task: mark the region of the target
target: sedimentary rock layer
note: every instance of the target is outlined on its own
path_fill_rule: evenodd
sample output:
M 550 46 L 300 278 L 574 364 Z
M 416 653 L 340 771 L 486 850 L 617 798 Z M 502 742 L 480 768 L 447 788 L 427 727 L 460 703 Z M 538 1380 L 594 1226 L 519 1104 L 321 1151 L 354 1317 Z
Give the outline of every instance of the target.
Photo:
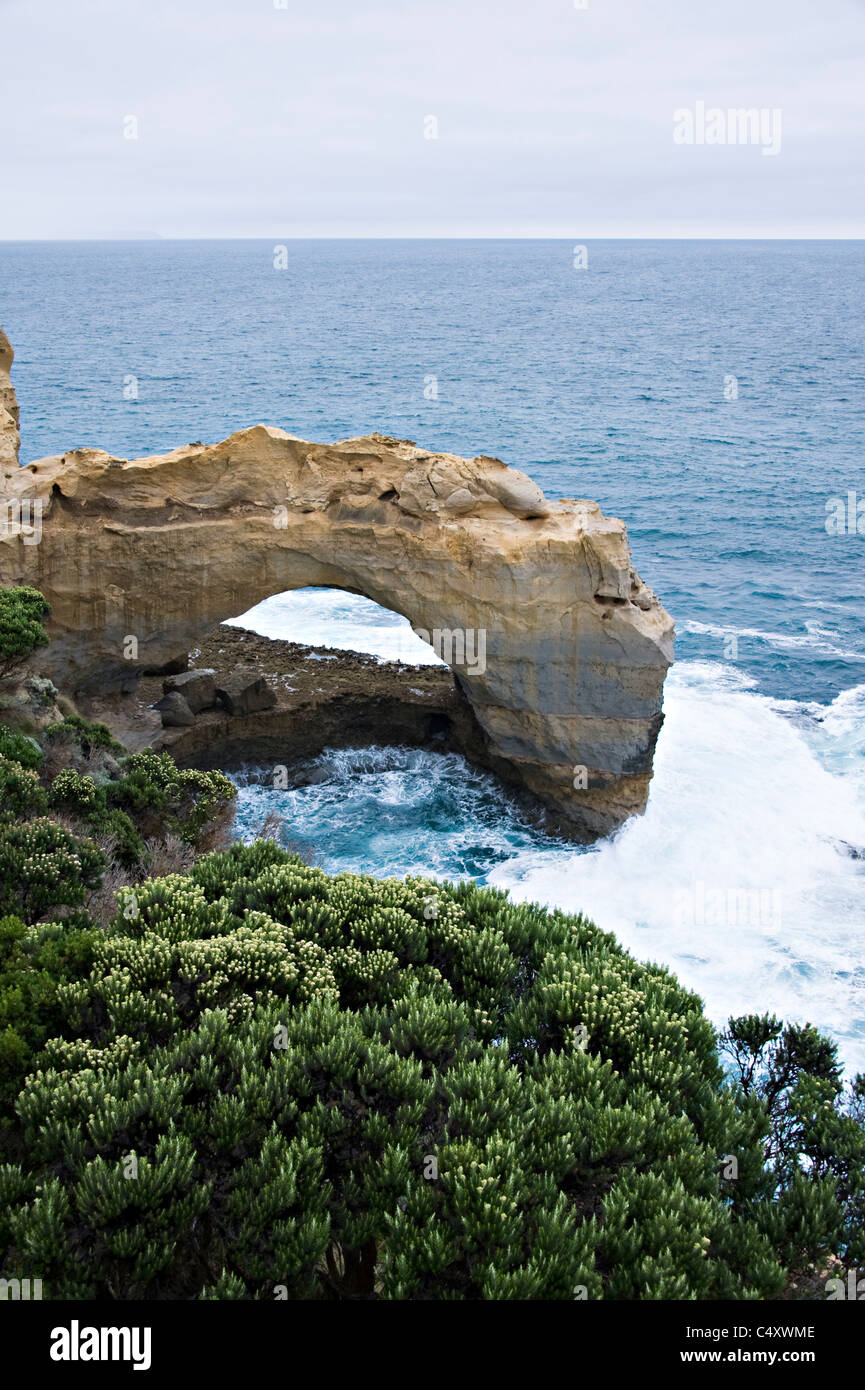
M 570 833 L 587 840 L 609 832 L 645 806 L 661 712 L 663 680 L 672 658 L 673 621 L 632 568 L 625 526 L 588 500 L 548 502 L 532 480 L 488 455 L 466 459 L 377 434 L 330 444 L 311 443 L 261 424 L 213 445 L 191 444 L 160 456 L 126 461 L 95 449 L 81 449 L 6 472 L 6 499 L 31 502 L 42 534 L 8 525 L 0 542 L 0 580 L 39 587 L 52 605 L 51 644 L 38 659 L 41 669 L 72 691 L 102 689 L 190 650 L 217 622 L 238 615 L 273 593 L 310 585 L 337 587 L 364 595 L 406 617 L 449 661 L 484 733 L 489 766 L 540 797 Z
M 14 353 L 8 338 L 0 327 L 0 479 L 6 471 L 17 466 L 19 445 L 19 413 L 17 401 L 10 374 Z

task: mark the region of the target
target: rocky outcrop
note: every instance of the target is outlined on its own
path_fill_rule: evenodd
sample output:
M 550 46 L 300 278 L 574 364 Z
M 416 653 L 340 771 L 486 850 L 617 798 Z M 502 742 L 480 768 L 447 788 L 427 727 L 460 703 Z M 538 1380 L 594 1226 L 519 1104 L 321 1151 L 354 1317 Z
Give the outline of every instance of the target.
M 377 434 L 327 445 L 309 443 L 273 427 L 255 426 L 214 445 L 188 445 L 165 455 L 128 461 L 88 448 L 33 463 L 7 479 L 7 492 L 36 505 L 42 522 L 40 543 L 10 530 L 0 539 L 0 579 L 39 587 L 52 605 L 51 644 L 37 659 L 42 670 L 71 691 L 96 691 L 184 654 L 214 625 L 279 592 L 310 584 L 358 592 L 405 616 L 452 667 L 486 740 L 488 766 L 540 798 L 570 833 L 587 840 L 608 832 L 645 807 L 661 713 L 663 678 L 672 659 L 673 621 L 632 568 L 625 525 L 585 499 L 548 502 L 534 482 L 489 455 L 466 459 Z
M 14 354 L 11 343 L 0 326 L 0 480 L 9 470 L 17 468 L 20 442 L 19 431 L 19 410 L 15 392 L 10 375 Z
M 188 674 L 206 676 L 216 689 L 243 666 L 250 680 L 263 678 L 276 700 L 268 710 L 232 715 L 220 699 L 198 711 L 189 725 L 163 725 L 158 705 L 174 678 L 142 676 L 134 693 L 111 692 L 87 698 L 86 717 L 106 723 L 116 738 L 134 750 L 150 746 L 170 752 L 180 766 L 233 770 L 256 765 L 268 781 L 277 766 L 292 787 L 316 778 L 315 761 L 325 749 L 390 744 L 457 753 L 484 767 L 486 740 L 451 670 L 439 665 L 409 666 L 346 650 L 322 652 L 312 647 L 266 638 L 230 624 L 217 627 L 194 652 L 195 669 Z

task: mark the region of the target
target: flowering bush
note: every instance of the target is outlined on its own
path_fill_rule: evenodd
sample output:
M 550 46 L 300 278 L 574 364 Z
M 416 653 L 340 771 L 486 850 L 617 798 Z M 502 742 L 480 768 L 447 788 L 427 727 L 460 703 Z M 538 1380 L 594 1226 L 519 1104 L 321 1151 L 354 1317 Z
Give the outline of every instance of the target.
M 236 787 L 219 771 L 181 770 L 168 753 L 157 753 L 149 749 L 124 758 L 121 778 L 106 784 L 107 804 L 126 811 L 145 834 L 171 831 L 188 843 L 195 844 L 214 818 L 236 795 Z
M 105 865 L 104 856 L 91 841 L 77 838 L 64 828 L 43 817 L 20 824 L 0 824 L 0 913 L 16 913 L 29 922 L 35 922 L 51 908 L 83 904 L 88 889 L 95 886 Z
M 91 972 L 66 988 L 71 1020 L 44 1048 L 15 1105 L 25 1159 L 2 1168 L 8 1268 L 43 1278 L 48 1297 L 499 1299 L 771 1297 L 786 1281 L 769 1215 L 762 1144 L 770 1126 L 765 1107 L 724 1082 L 713 1032 L 697 1000 L 664 969 L 639 965 L 586 919 L 510 903 L 502 894 L 473 886 L 324 874 L 266 842 L 205 857 L 190 872 L 128 888 L 108 932 L 95 940 Z M 720 1159 L 738 1156 L 739 1183 L 724 1184 Z
M 266 841 L 207 856 L 184 872 L 135 884 L 147 834 L 174 834 L 196 847 L 235 791 L 219 772 L 181 771 L 167 753 L 124 754 L 106 728 L 74 717 L 48 733 L 53 742 L 113 753 L 86 775 L 68 767 L 49 781 L 32 742 L 0 728 L 0 1159 L 0 1275 L 40 1278 L 49 1298 L 732 1299 L 801 1292 L 834 1257 L 865 1260 L 865 1078 L 856 1078 L 847 1104 L 834 1044 L 814 1031 L 758 1016 L 732 1021 L 721 1043 L 733 1062 L 726 1076 L 701 1002 L 664 969 L 639 964 L 587 919 L 523 905 L 476 886 L 326 874 Z M 103 835 L 123 889 L 105 886 L 107 930 L 96 929 L 83 908 L 106 866 L 106 856 L 77 827 Z M 74 828 L 44 818 L 49 806 Z
M 99 809 L 104 809 L 105 799 L 104 791 L 100 797 L 100 790 L 92 776 L 83 775 L 71 768 L 63 770 L 54 778 L 49 790 L 49 801 L 53 808 L 75 812 L 84 817 L 91 816 Z
M 18 817 L 30 812 L 36 812 L 46 809 L 47 799 L 41 785 L 38 773 L 33 769 L 23 767 L 20 763 L 0 755 L 0 822 L 11 817 Z

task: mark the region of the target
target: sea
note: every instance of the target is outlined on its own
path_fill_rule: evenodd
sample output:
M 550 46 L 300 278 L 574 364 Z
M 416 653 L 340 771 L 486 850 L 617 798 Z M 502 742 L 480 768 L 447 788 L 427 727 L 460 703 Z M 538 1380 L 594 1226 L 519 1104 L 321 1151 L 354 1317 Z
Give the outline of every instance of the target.
M 865 537 L 856 526 L 865 505 L 865 243 L 852 241 L 645 241 L 415 240 L 150 242 L 0 243 L 0 318 L 13 343 L 24 462 L 86 444 L 132 458 L 264 422 L 321 442 L 377 431 L 464 455 L 491 454 L 532 475 L 550 497 L 590 497 L 627 523 L 635 566 L 677 621 L 676 662 L 668 677 L 649 808 L 605 841 L 583 850 L 544 835 L 491 777 L 452 754 L 385 746 L 323 752 L 301 788 L 282 792 L 260 784 L 256 768 L 238 774 L 237 835 L 252 838 L 272 808 L 281 814 L 284 839 L 327 869 L 476 879 L 528 900 L 586 913 L 640 959 L 665 964 L 701 996 L 719 1028 L 731 1014 L 768 1012 L 830 1032 L 849 1071 L 865 1069 Z M 323 659 L 341 646 L 411 663 L 435 660 L 400 615 L 338 590 L 276 594 L 250 613 L 225 616 L 261 633 L 311 644 Z

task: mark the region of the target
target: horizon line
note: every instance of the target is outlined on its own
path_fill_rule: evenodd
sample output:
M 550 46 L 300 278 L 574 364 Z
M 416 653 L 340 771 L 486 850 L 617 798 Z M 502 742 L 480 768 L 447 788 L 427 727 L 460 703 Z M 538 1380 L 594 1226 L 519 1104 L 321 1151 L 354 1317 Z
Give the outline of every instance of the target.
M 213 237 L 192 235 L 164 236 L 157 234 L 147 236 L 15 237 L 0 237 L 0 245 L 33 244 L 141 244 L 187 242 L 219 242 L 362 241 L 475 241 L 481 242 L 518 241 L 534 242 L 539 241 L 571 242 L 582 234 L 587 241 L 658 242 L 816 242 L 865 241 L 863 234 L 807 235 L 781 234 L 763 236 L 740 234 L 718 235 L 674 235 L 664 236 L 637 234 L 624 236 L 618 235 L 574 233 L 569 235 L 482 235 L 478 234 L 454 235 L 401 234 L 361 235 L 309 235 L 285 234 Z

